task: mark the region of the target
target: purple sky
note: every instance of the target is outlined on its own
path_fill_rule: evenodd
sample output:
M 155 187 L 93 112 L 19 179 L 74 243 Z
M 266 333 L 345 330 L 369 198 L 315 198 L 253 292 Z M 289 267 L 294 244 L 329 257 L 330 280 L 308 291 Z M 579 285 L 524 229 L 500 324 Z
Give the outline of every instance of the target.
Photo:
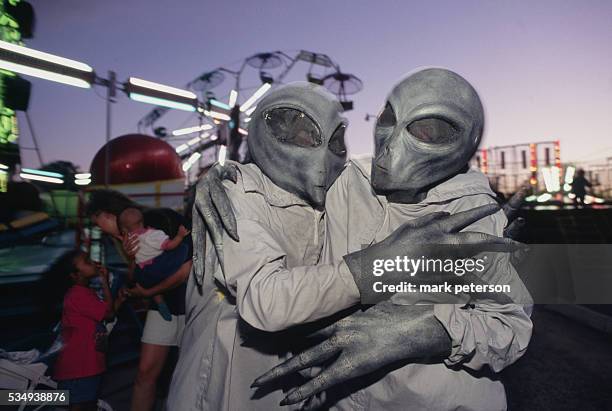
M 612 154 L 612 1 L 441 1 L 437 2 L 320 0 L 296 1 L 206 1 L 116 0 L 94 1 L 70 0 L 29 0 L 37 11 L 38 24 L 34 39 L 28 40 L 27 46 L 84 62 L 103 75 L 112 68 L 122 81 L 131 75 L 180 87 L 202 72 L 240 60 L 260 51 L 305 49 L 329 54 L 343 69 L 362 78 L 365 88 L 354 97 L 355 110 L 347 114 L 350 122 L 347 138 L 352 155 L 371 151 L 372 121 L 364 122 L 365 113 L 377 113 L 392 85 L 406 72 L 420 66 L 446 66 L 465 76 L 479 91 L 488 116 L 484 145 L 489 146 L 555 139 L 561 140 L 562 160 L 602 159 Z M 86 168 L 105 138 L 105 114 L 104 89 L 86 90 L 31 78 L 33 87 L 29 111 L 46 161 L 66 159 Z M 153 107 L 121 97 L 114 106 L 113 137 L 136 131 L 137 121 Z M 183 112 L 165 116 L 159 123 L 171 129 L 196 123 Z M 22 120 L 22 145 L 30 146 L 30 135 Z M 39 166 L 32 153 L 23 154 L 26 166 Z M 219 87 L 219 94 L 229 91 L 229 83 Z

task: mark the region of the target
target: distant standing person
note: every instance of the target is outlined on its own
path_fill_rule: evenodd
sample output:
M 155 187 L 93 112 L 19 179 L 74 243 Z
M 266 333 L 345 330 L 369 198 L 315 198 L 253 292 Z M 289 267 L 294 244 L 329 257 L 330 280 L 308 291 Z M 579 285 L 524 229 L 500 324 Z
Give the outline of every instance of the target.
M 571 192 L 575 195 L 574 200 L 574 206 L 578 209 L 578 202 L 584 207 L 585 205 L 584 200 L 586 193 L 586 187 L 591 187 L 592 185 L 585 177 L 585 171 L 582 169 L 577 169 L 576 176 L 571 184 L 572 186 Z

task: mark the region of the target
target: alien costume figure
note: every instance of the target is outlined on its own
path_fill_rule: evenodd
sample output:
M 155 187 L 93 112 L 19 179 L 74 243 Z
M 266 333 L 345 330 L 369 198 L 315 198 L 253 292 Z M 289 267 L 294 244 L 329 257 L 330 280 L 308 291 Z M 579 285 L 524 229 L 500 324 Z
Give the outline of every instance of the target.
M 258 330 L 275 331 L 333 314 L 338 306 L 352 306 L 359 300 L 356 288 L 352 294 L 339 292 L 354 280 L 343 261 L 344 272 L 340 271 L 339 265 L 315 266 L 319 260 L 325 233 L 323 208 L 327 190 L 343 169 L 346 159 L 344 132 L 347 122 L 341 115 L 342 109 L 336 98 L 320 86 L 303 82 L 291 84 L 275 89 L 259 102 L 250 125 L 248 142 L 251 155 L 257 164 L 239 165 L 235 184 L 225 185 L 238 224 L 239 242 L 225 237 L 221 256 L 217 254 L 212 242 L 202 239 L 205 232 L 196 206 L 194 213 L 195 233 L 194 256 L 196 263 L 188 284 L 186 304 L 187 320 L 178 363 L 174 374 L 168 399 L 168 409 L 173 410 L 269 410 L 279 409 L 283 394 L 279 389 L 255 396 L 250 386 L 257 376 L 280 363 L 286 351 L 282 348 L 287 342 L 286 335 L 265 334 Z
M 479 221 L 455 221 L 449 217 L 463 216 L 467 210 L 491 208 L 495 201 L 485 176 L 467 167 L 468 161 L 477 149 L 483 130 L 483 110 L 477 94 L 468 82 L 453 72 L 442 69 L 426 69 L 412 73 L 394 87 L 375 127 L 375 157 L 369 161 L 351 161 L 328 193 L 326 243 L 321 262 L 344 258 L 359 290 L 362 301 L 368 301 L 371 289 L 358 261 L 365 256 L 384 250 L 387 254 L 406 255 L 406 244 L 428 238 L 436 231 L 438 240 L 446 242 L 453 231 L 459 229 L 470 230 L 455 235 L 451 243 L 469 243 L 502 235 L 506 222 L 503 212 L 499 211 Z M 289 393 L 283 403 L 295 403 L 315 393 L 351 379 L 341 390 L 333 389 L 327 405 L 337 409 L 398 409 L 506 409 L 504 388 L 501 383 L 488 375 L 489 370 L 499 371 L 522 356 L 526 349 L 531 335 L 532 323 L 522 304 L 532 301 L 515 271 L 503 255 L 495 260 L 484 274 L 488 283 L 512 284 L 511 301 L 454 305 L 448 304 L 418 305 L 401 294 L 364 312 L 358 312 L 325 329 L 321 334 L 330 338 L 318 346 L 303 353 L 257 380 L 256 385 L 261 386 L 297 370 L 337 358 L 309 383 Z M 367 378 L 353 379 L 368 374 Z

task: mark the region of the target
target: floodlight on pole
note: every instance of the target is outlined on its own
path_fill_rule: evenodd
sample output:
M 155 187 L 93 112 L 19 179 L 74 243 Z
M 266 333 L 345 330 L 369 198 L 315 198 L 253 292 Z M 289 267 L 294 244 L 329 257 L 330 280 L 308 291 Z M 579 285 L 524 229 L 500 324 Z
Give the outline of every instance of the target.
M 237 101 L 238 93 L 236 90 L 232 89 L 230 92 L 228 105 L 229 105 L 230 108 L 233 108 L 235 105 Z
M 130 99 L 141 102 L 187 111 L 195 111 L 197 106 L 197 96 L 193 93 L 189 91 L 133 77 L 130 77 L 125 84 L 125 90 Z
M 79 174 L 75 174 L 75 179 L 88 179 L 92 177 L 91 173 L 77 173 Z
M 238 128 L 238 132 L 243 135 L 248 135 L 248 131 L 242 128 Z
M 0 164 L 0 170 L 8 170 L 9 168 L 8 166 L 4 164 Z
M 209 130 L 213 128 L 213 126 L 209 124 L 204 124 L 204 125 L 185 128 L 172 131 L 172 135 L 174 136 L 178 136 L 190 134 L 195 133 L 200 131 Z
M 3 41 L 0 41 L 0 69 L 6 70 L 22 74 L 83 88 L 90 88 L 95 79 L 95 75 L 93 69 L 84 63 L 47 53 Z
M 249 109 L 245 111 L 245 113 L 248 117 L 249 116 L 256 110 L 257 106 L 254 106 Z
M 270 89 L 272 85 L 269 83 L 263 83 L 255 92 L 252 96 L 248 98 L 245 102 L 240 108 L 240 112 L 245 112 L 261 97 Z

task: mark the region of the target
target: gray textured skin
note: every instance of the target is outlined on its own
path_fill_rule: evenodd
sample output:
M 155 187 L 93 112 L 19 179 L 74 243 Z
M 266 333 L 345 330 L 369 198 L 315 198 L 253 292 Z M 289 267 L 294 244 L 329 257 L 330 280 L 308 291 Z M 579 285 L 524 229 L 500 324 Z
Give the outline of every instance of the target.
M 477 93 L 467 81 L 457 74 L 446 69 L 430 68 L 408 75 L 395 86 L 389 95 L 387 101 L 395 113 L 396 121 L 395 126 L 383 126 L 379 120 L 374 130 L 375 144 L 375 153 L 372 166 L 372 185 L 379 194 L 387 193 L 391 201 L 414 202 L 433 185 L 454 175 L 464 168 L 477 149 L 481 138 L 484 126 L 484 115 L 483 108 Z M 406 129 L 412 122 L 426 118 L 435 118 L 444 120 L 456 127 L 458 137 L 452 142 L 444 144 L 430 144 L 417 139 Z
M 260 387 L 283 378 L 290 374 L 322 364 L 337 355 L 336 359 L 331 365 L 325 366 L 318 375 L 303 385 L 294 389 L 287 394 L 281 405 L 296 404 L 335 385 L 378 370 L 390 364 L 407 359 L 429 357 L 434 353 L 446 357 L 450 352 L 450 344 L 446 331 L 440 326 L 432 328 L 431 323 L 437 323 L 432 310 L 428 306 L 414 305 L 394 305 L 387 300 L 364 311 L 359 311 L 312 335 L 328 338 L 322 343 L 295 356 L 261 376 L 253 383 L 253 387 Z
M 342 107 L 334 96 L 322 87 L 306 82 L 295 82 L 272 91 L 259 102 L 249 125 L 248 148 L 253 161 L 275 184 L 307 201 L 316 208 L 324 205 L 327 191 L 342 171 L 347 155 L 337 155 L 328 149 L 329 140 L 338 127 L 348 123 L 342 115 Z M 279 107 L 294 108 L 308 115 L 319 127 L 323 141 L 321 145 L 313 148 L 302 147 L 281 142 L 271 135 L 264 121 L 265 111 Z

